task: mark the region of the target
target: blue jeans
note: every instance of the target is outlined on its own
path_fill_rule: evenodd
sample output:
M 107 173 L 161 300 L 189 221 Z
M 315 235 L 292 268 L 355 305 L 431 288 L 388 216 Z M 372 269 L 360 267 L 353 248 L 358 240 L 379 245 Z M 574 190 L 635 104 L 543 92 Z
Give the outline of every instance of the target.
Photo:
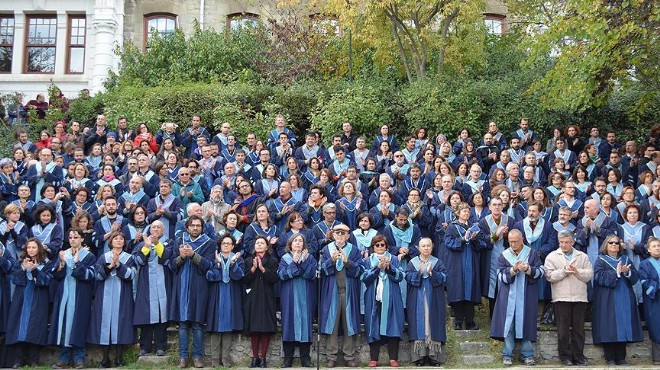
M 184 321 L 179 323 L 179 358 L 184 359 L 188 359 L 189 340 L 190 330 L 192 330 L 193 345 L 192 345 L 193 359 L 201 359 L 203 356 L 203 327 L 200 322 Z
M 85 357 L 86 352 L 84 347 L 73 346 L 69 347 L 61 347 L 61 350 L 59 359 L 60 363 L 66 364 L 70 363 L 71 357 L 73 355 L 74 364 L 84 363 Z
M 515 328 L 512 324 L 508 334 L 506 335 L 502 352 L 502 357 L 512 359 L 513 357 L 513 352 L 515 348 Z M 521 356 L 523 360 L 534 357 L 534 348 L 532 343 L 530 340 L 522 339 L 521 342 Z

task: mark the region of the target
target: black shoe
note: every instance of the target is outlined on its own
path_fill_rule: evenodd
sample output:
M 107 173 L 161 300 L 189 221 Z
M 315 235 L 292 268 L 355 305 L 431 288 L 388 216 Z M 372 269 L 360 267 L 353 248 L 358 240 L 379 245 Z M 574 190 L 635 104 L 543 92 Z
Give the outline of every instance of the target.
M 293 358 L 289 357 L 285 357 L 282 365 L 281 368 L 288 368 L 292 367 L 293 363 Z
M 479 329 L 478 325 L 474 322 L 469 322 L 471 323 L 467 323 L 466 328 L 468 330 L 479 330 Z
M 589 366 L 589 363 L 586 358 L 581 358 L 583 359 L 573 361 L 574 364 L 578 366 Z
M 301 366 L 304 367 L 312 367 L 311 357 L 305 357 L 301 358 Z
M 260 367 L 260 362 L 261 364 L 260 358 L 256 357 L 252 358 L 249 368 L 255 368 Z
M 420 367 L 425 365 L 425 359 L 423 358 L 415 361 L 414 362 L 415 366 L 416 366 Z
M 148 355 L 149 351 L 142 349 L 144 350 L 140 350 L 139 355 L 140 357 Z
M 572 366 L 575 364 L 570 360 L 564 360 L 560 362 L 563 364 L 561 365 L 568 366 Z
M 456 321 L 454 325 L 454 329 L 457 330 L 463 330 L 463 323 L 458 321 Z
M 12 366 L 13 369 L 17 369 L 23 366 L 21 363 L 14 363 Z
M 156 351 L 156 356 L 161 356 L 159 357 L 165 356 L 165 351 L 161 349 L 160 349 Z
M 266 358 L 262 358 L 260 359 L 260 363 L 259 367 L 262 368 L 267 368 L 267 362 Z
M 627 360 L 623 359 L 625 360 L 615 361 L 616 365 L 628 365 L 628 364 Z
M 434 360 L 429 357 L 427 363 L 427 365 L 436 367 L 444 365 L 443 364 L 443 363 L 439 361 Z
M 611 360 L 607 361 L 607 365 L 609 366 L 613 366 L 617 364 L 616 363 L 614 360 Z
M 111 363 L 109 359 L 107 360 L 102 360 L 99 365 L 98 367 L 101 368 L 111 368 Z
M 116 359 L 115 362 L 115 367 L 122 367 L 126 365 L 125 361 L 122 359 Z

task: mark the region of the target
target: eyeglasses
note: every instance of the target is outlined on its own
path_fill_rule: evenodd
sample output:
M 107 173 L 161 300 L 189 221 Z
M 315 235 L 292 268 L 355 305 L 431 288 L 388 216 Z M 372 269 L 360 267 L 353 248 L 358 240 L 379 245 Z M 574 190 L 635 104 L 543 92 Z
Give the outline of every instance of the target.
M 187 173 L 179 173 L 179 176 L 188 176 L 191 174 Z
M 394 157 L 403 157 L 403 155 L 394 155 Z
M 383 242 L 379 242 L 375 244 L 374 247 L 384 247 L 387 245 Z
M 620 241 L 619 240 L 613 241 L 612 240 L 608 242 L 608 245 L 613 245 L 620 244 Z
M 193 228 L 200 228 L 203 226 L 200 224 L 192 224 L 188 227 Z
M 347 234 L 347 232 L 343 230 L 337 230 L 333 231 L 333 233 L 339 235 L 343 235 Z

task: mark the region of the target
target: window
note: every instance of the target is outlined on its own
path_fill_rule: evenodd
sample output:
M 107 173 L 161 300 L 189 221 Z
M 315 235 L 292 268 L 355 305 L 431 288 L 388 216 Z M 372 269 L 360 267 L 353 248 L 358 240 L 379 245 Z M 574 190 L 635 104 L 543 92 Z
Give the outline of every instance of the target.
M 57 22 L 55 16 L 50 17 L 42 16 L 37 17 L 32 17 L 28 18 L 28 23 L 26 49 L 26 60 L 25 71 L 29 73 L 54 73 L 55 67 L 56 42 Z
M 249 13 L 239 13 L 235 14 L 231 14 L 227 16 L 227 26 L 228 30 L 233 31 L 237 31 L 244 28 L 253 28 L 257 26 L 259 21 L 259 17 L 257 14 Z
M 68 35 L 67 73 L 74 74 L 79 74 L 84 73 L 85 57 L 86 29 L 86 18 L 83 16 L 69 16 Z
M 0 73 L 5 72 L 11 72 L 12 64 L 14 33 L 14 17 L 8 16 L 0 15 Z
M 487 15 L 485 19 L 485 23 L 488 33 L 492 35 L 502 35 L 505 31 L 506 25 L 504 17 L 497 16 Z
M 145 16 L 145 31 L 144 29 L 145 50 L 148 50 L 148 43 L 153 37 L 157 35 L 163 37 L 168 37 L 174 34 L 176 27 L 176 15 L 170 14 L 157 14 L 153 15 Z

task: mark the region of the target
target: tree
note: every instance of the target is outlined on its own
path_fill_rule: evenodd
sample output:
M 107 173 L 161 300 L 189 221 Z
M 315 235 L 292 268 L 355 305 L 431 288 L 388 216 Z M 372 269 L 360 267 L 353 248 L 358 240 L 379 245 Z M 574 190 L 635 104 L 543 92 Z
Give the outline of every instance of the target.
M 552 67 L 539 82 L 533 85 L 532 89 L 542 92 L 544 104 L 549 107 L 564 107 L 577 110 L 607 104 L 609 97 L 614 91 L 633 87 L 643 92 L 634 107 L 641 112 L 652 99 L 659 95 L 660 86 L 660 2 L 649 0 L 515 0 L 509 4 L 514 19 L 520 19 L 529 31 L 530 61 L 535 62 L 552 57 Z
M 384 60 L 399 61 L 409 82 L 425 80 L 434 62 L 437 70 L 442 72 L 448 56 L 447 51 L 460 42 L 469 41 L 471 36 L 483 26 L 483 14 L 484 5 L 483 1 L 449 0 L 327 0 L 326 13 L 337 15 L 341 24 L 347 25 L 357 37 L 377 49 L 377 56 Z M 472 45 L 477 47 L 482 43 L 478 42 Z M 452 49 L 456 52 L 461 48 Z

